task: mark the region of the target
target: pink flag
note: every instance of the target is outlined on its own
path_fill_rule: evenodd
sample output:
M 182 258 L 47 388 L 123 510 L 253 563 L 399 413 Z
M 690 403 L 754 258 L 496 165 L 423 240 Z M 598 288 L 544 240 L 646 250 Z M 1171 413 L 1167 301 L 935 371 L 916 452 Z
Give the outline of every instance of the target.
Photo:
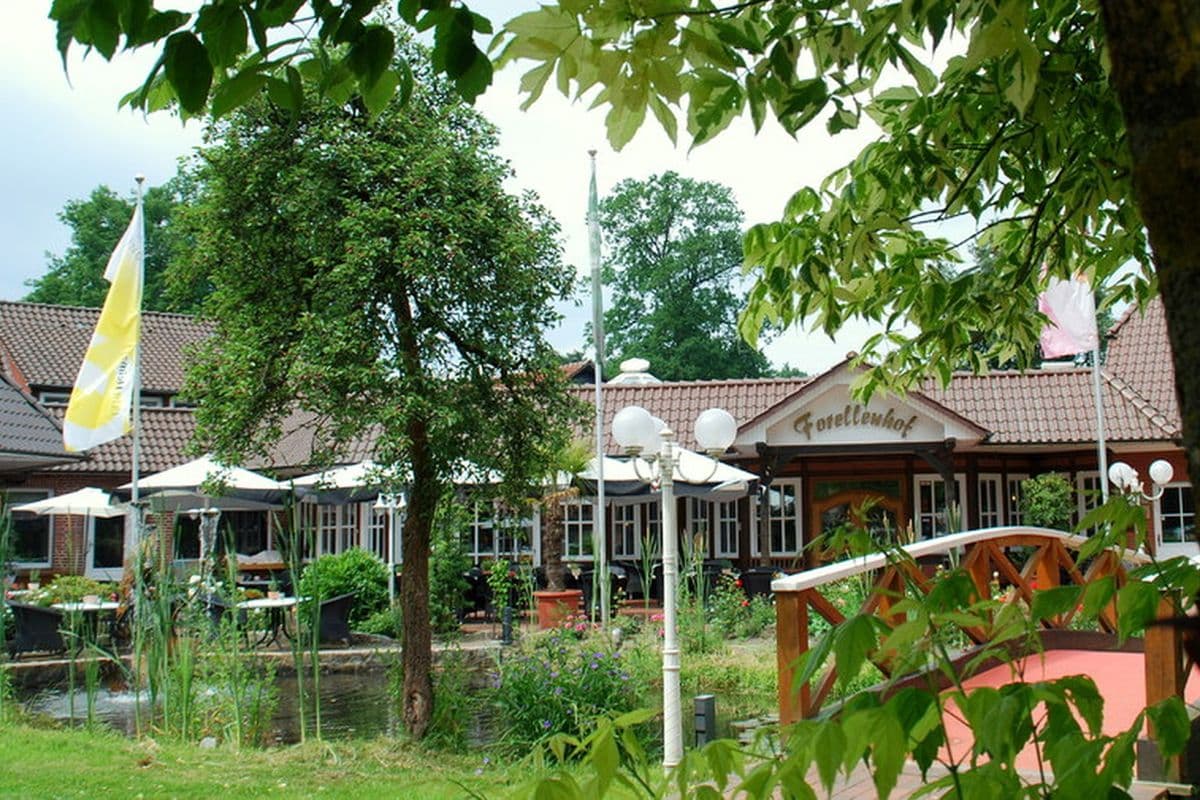
M 1045 291 L 1039 297 L 1039 310 L 1051 320 L 1041 334 L 1040 341 L 1044 357 L 1049 359 L 1091 351 L 1097 348 L 1099 341 L 1094 298 L 1089 283 L 1080 275 L 1070 281 L 1051 276 Z

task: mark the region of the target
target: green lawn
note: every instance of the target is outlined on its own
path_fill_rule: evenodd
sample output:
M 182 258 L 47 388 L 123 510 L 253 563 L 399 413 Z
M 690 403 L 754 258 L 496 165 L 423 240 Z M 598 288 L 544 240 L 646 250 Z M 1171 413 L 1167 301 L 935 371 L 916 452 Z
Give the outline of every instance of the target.
M 189 798 L 220 799 L 278 797 L 317 797 L 381 800 L 388 798 L 461 798 L 469 795 L 467 789 L 486 797 L 510 796 L 515 787 L 532 777 L 528 767 L 487 765 L 481 755 L 438 752 L 391 740 L 307 744 L 266 750 L 203 750 L 196 746 L 174 742 L 132 741 L 115 733 L 36 728 L 19 724 L 1 724 L 0 789 L 1 797 L 44 798 Z

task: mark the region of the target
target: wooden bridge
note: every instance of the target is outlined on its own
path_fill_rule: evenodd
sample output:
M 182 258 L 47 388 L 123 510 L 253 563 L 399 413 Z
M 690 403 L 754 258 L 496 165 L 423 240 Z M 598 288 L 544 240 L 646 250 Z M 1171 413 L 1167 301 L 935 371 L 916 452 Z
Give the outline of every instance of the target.
M 886 629 L 894 629 L 906 616 L 894 609 L 901 598 L 927 596 L 934 585 L 935 564 L 956 563 L 970 576 L 975 600 L 994 600 L 993 609 L 1006 602 L 1032 604 L 1034 591 L 1066 585 L 1085 587 L 1104 579 L 1118 589 L 1129 581 L 1128 570 L 1150 562 L 1144 554 L 1105 549 L 1085 560 L 1079 554 L 1087 538 L 1048 529 L 1028 527 L 1004 527 L 959 533 L 900 547 L 893 552 L 859 557 L 776 579 L 772 585 L 776 599 L 780 721 L 784 724 L 817 715 L 824 709 L 839 678 L 835 664 L 807 681 L 800 681 L 802 659 L 810 648 L 811 623 L 816 615 L 835 626 L 856 615 L 875 615 Z M 1143 639 L 1131 639 L 1120 650 L 1144 652 L 1145 702 L 1137 698 L 1137 709 L 1173 695 L 1183 697 L 1191 665 L 1184 651 L 1181 631 L 1173 626 L 1150 627 Z M 1062 648 L 1089 651 L 1088 658 L 1103 659 L 1117 651 L 1117 605 L 1110 601 L 1099 610 L 1097 632 L 1086 633 L 1070 629 L 1080 609 L 1075 607 L 1041 620 L 1040 646 L 1047 650 Z M 831 585 L 858 575 L 868 586 L 859 608 L 842 608 Z M 905 683 L 922 678 L 892 674 L 899 661 L 894 653 L 874 652 L 868 657 L 886 677 Z M 987 643 L 985 626 L 965 624 L 959 628 L 976 646 Z M 1161 600 L 1160 617 L 1176 614 L 1171 603 Z M 1010 557 L 1011 547 L 1027 555 L 1020 566 Z

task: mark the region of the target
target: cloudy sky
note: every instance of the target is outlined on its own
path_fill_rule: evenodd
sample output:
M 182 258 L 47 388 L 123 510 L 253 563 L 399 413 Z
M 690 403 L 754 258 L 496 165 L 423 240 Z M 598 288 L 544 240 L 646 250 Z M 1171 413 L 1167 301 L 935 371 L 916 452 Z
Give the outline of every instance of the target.
M 122 54 L 111 64 L 96 56 L 81 60 L 78 53 L 69 61 L 69 75 L 65 75 L 54 45 L 54 28 L 45 18 L 48 2 L 10 3 L 0 38 L 0 102 L 10 123 L 0 127 L 0 152 L 6 153 L 2 168 L 5 188 L 0 228 L 5 247 L 4 269 L 0 270 L 0 299 L 18 299 L 26 292 L 25 281 L 44 272 L 47 252 L 62 253 L 69 241 L 69 231 L 56 217 L 67 200 L 84 197 L 103 183 L 122 193 L 132 192 L 134 174 L 142 172 L 153 186 L 174 175 L 177 159 L 199 144 L 201 127 L 194 121 L 185 126 L 168 114 L 145 116 L 116 108 L 120 97 L 143 79 L 152 61 L 150 53 Z M 776 128 L 755 136 L 748 124 L 735 127 L 689 154 L 686 145 L 673 146 L 657 127 L 646 126 L 622 152 L 613 152 L 604 138 L 603 115 L 549 91 L 527 112 L 520 111 L 517 89 L 521 65 L 500 74 L 476 105 L 501 131 L 501 153 L 515 168 L 514 189 L 533 189 L 562 225 L 567 261 L 587 271 L 585 212 L 589 165 L 587 150 L 597 149 L 598 183 L 602 197 L 617 181 L 673 170 L 694 179 L 716 181 L 732 188 L 749 224 L 776 218 L 790 194 L 803 185 L 815 185 L 832 169 L 848 161 L 866 139 L 861 131 L 829 138 L 818 123 L 794 140 Z M 787 362 L 814 373 L 835 363 L 867 337 L 864 329 L 844 330 L 835 343 L 823 335 L 792 331 L 771 342 L 766 351 L 775 363 Z M 567 318 L 551 339 L 562 350 L 583 348 L 583 327 L 589 308 L 565 308 Z M 532 4 L 511 0 L 473 4 L 498 23 Z

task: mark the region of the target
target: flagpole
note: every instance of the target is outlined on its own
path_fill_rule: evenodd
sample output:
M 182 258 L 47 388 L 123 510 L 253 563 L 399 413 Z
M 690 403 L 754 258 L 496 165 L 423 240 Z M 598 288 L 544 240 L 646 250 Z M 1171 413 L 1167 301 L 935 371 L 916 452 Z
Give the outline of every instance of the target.
M 1100 348 L 1098 343 L 1096 348 L 1092 352 L 1092 356 L 1094 399 L 1097 424 L 1097 446 L 1098 450 L 1099 480 L 1101 487 L 1102 502 L 1107 502 L 1109 495 L 1105 428 L 1101 384 L 1100 359 Z
M 600 616 L 602 629 L 607 629 L 609 624 L 609 592 L 611 583 L 608 572 L 606 511 L 604 473 L 604 444 L 605 440 L 602 386 L 603 379 L 604 339 L 600 241 L 596 176 L 596 150 L 588 150 L 591 164 L 588 213 L 589 253 L 591 265 L 594 355 L 594 391 L 597 474 L 596 512 L 595 517 L 596 527 L 593 537 L 593 549 L 596 555 L 597 568 L 594 574 L 598 574 L 600 580 L 599 593 L 601 609 Z
M 142 512 L 140 506 L 139 484 L 141 449 L 141 413 L 140 390 L 142 381 L 141 376 L 141 336 L 139 335 L 135 346 L 134 355 L 132 410 L 131 481 L 131 500 L 134 510 L 134 529 L 132 535 L 132 540 L 135 554 L 140 551 L 142 528 Z M 134 177 L 137 185 L 135 216 L 141 221 L 143 248 L 141 256 L 142 263 L 141 267 L 142 271 L 141 280 L 144 287 L 144 259 L 145 225 L 143 213 L 143 186 L 146 179 L 144 174 L 139 173 Z

